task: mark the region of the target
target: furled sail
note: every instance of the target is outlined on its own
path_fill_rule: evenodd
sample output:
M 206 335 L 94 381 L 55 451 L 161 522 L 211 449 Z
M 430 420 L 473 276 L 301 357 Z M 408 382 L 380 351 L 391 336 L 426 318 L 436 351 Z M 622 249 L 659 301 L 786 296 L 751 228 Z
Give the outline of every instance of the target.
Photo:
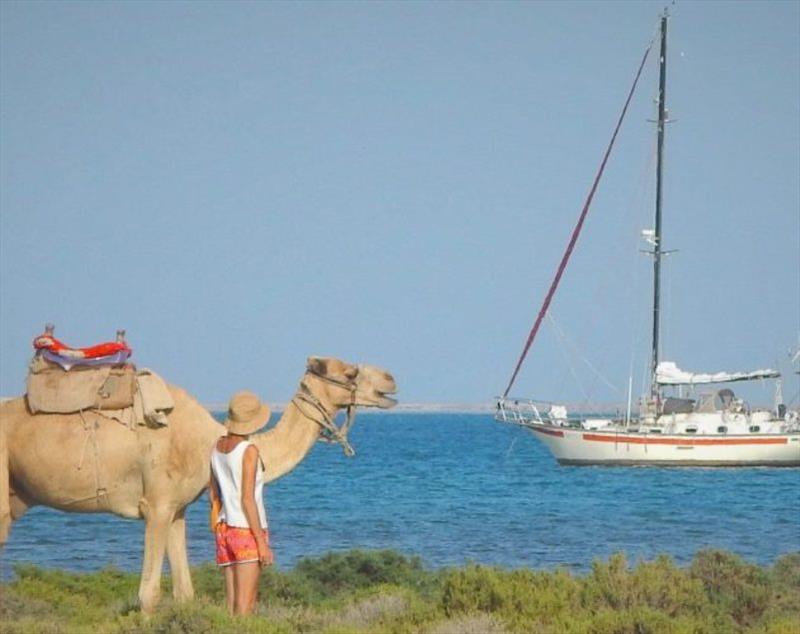
M 673 361 L 662 361 L 657 365 L 656 378 L 657 383 L 663 385 L 681 385 L 719 383 L 750 380 L 780 378 L 780 372 L 770 369 L 762 369 L 749 372 L 740 372 L 696 373 L 688 372 L 680 369 Z

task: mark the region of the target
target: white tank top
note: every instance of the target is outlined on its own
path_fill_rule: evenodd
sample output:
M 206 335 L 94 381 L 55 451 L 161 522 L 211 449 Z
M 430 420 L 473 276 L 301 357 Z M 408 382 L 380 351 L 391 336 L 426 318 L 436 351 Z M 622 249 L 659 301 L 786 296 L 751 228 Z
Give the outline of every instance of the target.
M 219 517 L 219 521 L 223 521 L 231 527 L 250 528 L 249 524 L 243 510 L 241 501 L 242 491 L 243 459 L 246 447 L 253 444 L 249 441 L 241 441 L 233 450 L 227 453 L 220 452 L 215 445 L 211 456 L 211 467 L 219 487 L 222 499 L 222 506 Z M 263 464 L 259 458 L 256 472 L 254 496 L 261 525 L 264 530 L 268 527 L 262 494 L 265 479 Z

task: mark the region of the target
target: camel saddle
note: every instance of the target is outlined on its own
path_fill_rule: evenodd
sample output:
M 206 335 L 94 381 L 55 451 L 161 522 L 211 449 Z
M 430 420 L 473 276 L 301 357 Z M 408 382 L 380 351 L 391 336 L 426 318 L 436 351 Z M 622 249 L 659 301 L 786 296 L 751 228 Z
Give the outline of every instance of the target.
M 31 362 L 26 383 L 26 395 L 29 408 L 32 413 L 73 413 L 84 410 L 116 410 L 132 407 L 136 388 L 136 369 L 133 364 L 127 363 L 116 365 L 77 365 L 66 371 L 60 364 L 52 362 L 40 354 L 36 354 Z

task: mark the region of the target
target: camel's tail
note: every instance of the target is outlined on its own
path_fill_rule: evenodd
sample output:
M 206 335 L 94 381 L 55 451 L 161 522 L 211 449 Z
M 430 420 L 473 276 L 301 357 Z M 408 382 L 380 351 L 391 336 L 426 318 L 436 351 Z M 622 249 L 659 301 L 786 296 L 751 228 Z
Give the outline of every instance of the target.
M 0 415 L 0 549 L 4 545 L 7 540 L 11 524 L 10 493 L 9 478 L 10 480 L 8 453 L 7 434 L 5 422 Z

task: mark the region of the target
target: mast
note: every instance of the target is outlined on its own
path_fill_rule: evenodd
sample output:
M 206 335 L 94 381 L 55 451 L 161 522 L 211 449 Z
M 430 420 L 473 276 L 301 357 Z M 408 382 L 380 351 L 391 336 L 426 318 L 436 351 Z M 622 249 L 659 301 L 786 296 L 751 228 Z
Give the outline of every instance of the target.
M 655 217 L 653 259 L 654 263 L 653 327 L 652 338 L 651 385 L 651 398 L 656 401 L 660 395 L 656 374 L 659 358 L 660 299 L 660 287 L 662 247 L 661 239 L 662 229 L 662 192 L 663 150 L 665 126 L 667 118 L 665 103 L 666 89 L 667 24 L 668 14 L 665 10 L 661 18 L 661 25 L 660 29 L 661 41 L 660 51 L 657 136 L 657 160 Z

